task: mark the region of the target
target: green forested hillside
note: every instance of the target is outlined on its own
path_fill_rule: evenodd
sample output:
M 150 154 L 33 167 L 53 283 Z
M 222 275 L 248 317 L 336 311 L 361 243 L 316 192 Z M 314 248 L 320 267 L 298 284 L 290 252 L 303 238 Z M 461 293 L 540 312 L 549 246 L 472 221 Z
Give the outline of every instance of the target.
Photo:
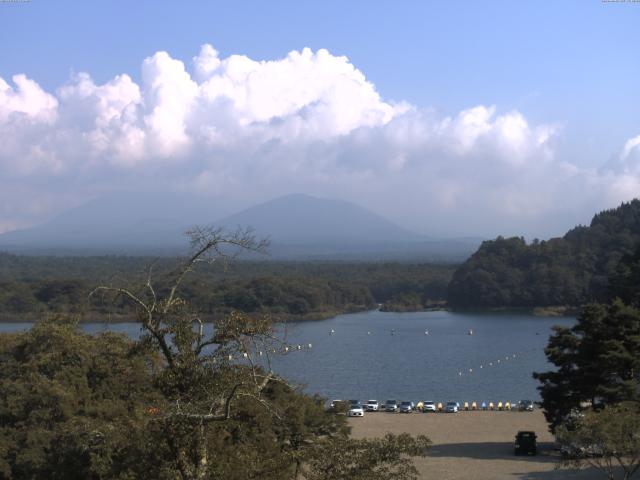
M 523 238 L 502 238 L 484 242 L 476 253 L 457 269 L 448 287 L 448 303 L 455 307 L 528 307 L 562 305 L 577 306 L 590 301 L 606 301 L 609 297 L 609 277 L 614 275 L 622 257 L 633 253 L 640 240 L 640 200 L 633 200 L 614 209 L 604 211 L 594 216 L 589 226 L 579 226 L 571 230 L 561 238 L 554 238 L 547 241 L 537 241 L 527 244 Z
M 323 318 L 346 312 L 370 309 L 380 302 L 389 310 L 418 309 L 445 298 L 447 286 L 455 267 L 451 265 L 432 264 L 336 262 L 307 262 L 239 261 L 229 270 L 213 265 L 203 265 L 184 285 L 184 295 L 200 311 L 206 314 L 217 314 L 235 310 L 251 313 L 268 313 L 275 319 L 308 319 Z M 104 300 L 98 296 L 89 300 L 88 293 L 98 285 L 131 284 L 145 279 L 151 266 L 153 278 L 162 286 L 162 278 L 175 268 L 175 260 L 166 258 L 106 256 L 96 257 L 30 257 L 0 253 L 0 320 L 37 319 L 48 313 L 66 313 L 83 314 L 82 318 L 88 320 L 130 318 L 133 312 L 129 306 Z

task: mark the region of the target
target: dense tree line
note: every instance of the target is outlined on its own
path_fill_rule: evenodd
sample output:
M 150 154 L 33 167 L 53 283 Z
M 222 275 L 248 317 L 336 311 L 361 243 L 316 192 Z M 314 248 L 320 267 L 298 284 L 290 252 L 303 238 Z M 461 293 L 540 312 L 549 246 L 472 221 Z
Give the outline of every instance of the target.
M 230 271 L 218 265 L 206 265 L 184 284 L 184 294 L 206 315 L 224 314 L 234 309 L 249 313 L 269 313 L 276 319 L 311 319 L 328 317 L 336 314 L 373 308 L 377 303 L 386 304 L 387 309 L 398 310 L 409 309 L 418 310 L 444 298 L 454 266 L 441 264 L 304 262 L 238 261 Z M 95 283 L 112 283 L 126 279 L 130 282 L 143 280 L 151 266 L 152 272 L 169 273 L 175 266 L 175 261 L 167 258 L 131 257 L 34 257 L 0 254 L 0 311 L 3 319 L 29 318 L 36 319 L 47 313 L 66 313 L 79 314 L 88 319 L 131 317 L 131 308 L 124 303 L 106 304 L 99 298 L 88 299 L 88 294 Z
M 602 302 L 611 299 L 609 279 L 613 277 L 622 258 L 633 253 L 640 240 L 640 200 L 634 200 L 619 207 L 596 214 L 589 225 L 576 227 L 562 237 L 543 241 L 535 240 L 529 244 L 522 238 L 501 238 L 484 242 L 476 253 L 456 270 L 448 289 L 448 303 L 455 307 L 528 307 L 561 305 L 576 306 L 595 301 Z

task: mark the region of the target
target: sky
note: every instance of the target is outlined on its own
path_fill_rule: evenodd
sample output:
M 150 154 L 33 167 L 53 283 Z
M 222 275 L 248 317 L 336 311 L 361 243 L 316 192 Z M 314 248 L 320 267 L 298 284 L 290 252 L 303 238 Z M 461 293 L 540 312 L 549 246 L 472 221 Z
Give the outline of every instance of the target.
M 35 225 L 97 197 L 137 191 L 185 192 L 238 209 L 285 194 L 302 193 L 353 201 L 418 232 L 436 236 L 473 236 L 520 235 L 543 238 L 558 235 L 577 224 L 587 223 L 594 213 L 640 196 L 640 2 L 578 1 L 367 1 L 177 2 L 143 1 L 78 2 L 0 1 L 0 178 L 0 232 Z

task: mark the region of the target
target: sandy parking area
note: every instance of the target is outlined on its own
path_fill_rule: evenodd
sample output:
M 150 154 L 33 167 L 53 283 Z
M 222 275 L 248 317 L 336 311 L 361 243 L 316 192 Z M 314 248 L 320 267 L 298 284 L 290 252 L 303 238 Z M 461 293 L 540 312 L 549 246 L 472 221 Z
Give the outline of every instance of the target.
M 456 414 L 434 413 L 395 414 L 382 412 L 365 414 L 364 418 L 350 418 L 349 423 L 353 428 L 353 436 L 357 438 L 382 436 L 387 432 L 394 433 L 426 434 L 434 443 L 428 458 L 415 460 L 423 479 L 452 480 L 456 479 L 477 480 L 524 479 L 528 480 L 545 479 L 600 479 L 605 478 L 600 471 L 581 471 L 555 470 L 558 460 L 558 452 L 553 450 L 553 437 L 548 431 L 544 417 L 540 409 L 533 412 L 460 412 Z M 529 457 L 515 456 L 513 452 L 514 437 L 518 430 L 534 430 L 538 436 L 539 455 Z

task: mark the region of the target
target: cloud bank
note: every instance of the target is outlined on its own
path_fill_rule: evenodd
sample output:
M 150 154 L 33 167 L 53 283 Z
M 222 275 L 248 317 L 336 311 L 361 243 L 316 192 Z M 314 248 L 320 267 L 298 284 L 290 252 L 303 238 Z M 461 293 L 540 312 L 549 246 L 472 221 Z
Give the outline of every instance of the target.
M 99 86 L 88 73 L 79 73 L 54 92 L 47 92 L 23 74 L 0 80 L 0 231 L 31 224 L 63 208 L 117 190 L 162 189 L 189 191 L 226 198 L 239 206 L 295 191 L 351 199 L 419 231 L 439 234 L 556 233 L 602 209 L 640 194 L 640 136 L 628 140 L 617 160 L 600 169 L 583 168 L 573 160 L 558 158 L 554 144 L 562 129 L 553 124 L 532 125 L 519 111 L 501 111 L 492 105 L 477 105 L 448 116 L 430 109 L 383 99 L 371 82 L 345 56 L 335 56 L 325 50 L 291 51 L 285 58 L 260 62 L 241 55 L 223 57 L 208 44 L 187 64 L 160 51 L 142 61 L 139 85 L 126 72 Z

